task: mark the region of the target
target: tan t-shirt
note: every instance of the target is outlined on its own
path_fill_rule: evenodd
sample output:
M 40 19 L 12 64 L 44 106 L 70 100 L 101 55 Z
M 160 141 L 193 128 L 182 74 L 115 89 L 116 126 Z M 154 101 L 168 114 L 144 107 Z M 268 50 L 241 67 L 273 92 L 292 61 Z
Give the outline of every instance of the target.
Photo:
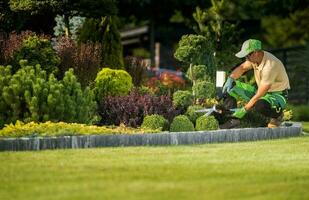
M 264 50 L 264 55 L 261 63 L 258 67 L 256 63 L 252 63 L 252 67 L 254 70 L 254 74 L 256 82 L 258 86 L 258 87 L 263 83 L 267 84 L 271 84 L 271 86 L 269 90 L 269 92 L 282 91 L 290 88 L 289 80 L 284 66 L 280 60 L 270 53 L 265 51 Z

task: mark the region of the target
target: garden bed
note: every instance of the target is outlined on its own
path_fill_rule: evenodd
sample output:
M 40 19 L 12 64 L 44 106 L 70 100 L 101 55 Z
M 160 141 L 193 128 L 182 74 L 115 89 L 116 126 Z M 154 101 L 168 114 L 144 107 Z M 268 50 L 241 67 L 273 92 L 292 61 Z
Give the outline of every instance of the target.
M 252 141 L 282 138 L 300 136 L 302 132 L 302 127 L 300 123 L 293 123 L 293 125 L 289 127 L 281 127 L 272 129 L 268 128 L 252 128 L 230 129 L 211 131 L 178 132 L 176 133 L 165 132 L 152 134 L 118 134 L 96 135 L 69 136 L 49 137 L 33 137 L 11 138 L 0 138 L 0 151 L 13 151 L 34 150 L 57 149 L 84 148 L 107 147 L 130 146 L 153 146 L 176 145 L 188 145 L 195 144 L 214 143 L 231 142 Z

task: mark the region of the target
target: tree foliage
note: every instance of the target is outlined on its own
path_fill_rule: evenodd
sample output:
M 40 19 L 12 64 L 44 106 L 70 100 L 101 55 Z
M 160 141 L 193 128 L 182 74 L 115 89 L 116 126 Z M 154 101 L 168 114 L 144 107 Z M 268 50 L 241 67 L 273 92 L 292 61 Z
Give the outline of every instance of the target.
M 208 40 L 213 42 L 214 49 L 215 53 L 215 58 L 216 64 L 218 68 L 223 68 L 235 64 L 236 60 L 234 54 L 232 53 L 237 51 L 236 43 L 237 33 L 236 29 L 237 27 L 235 23 L 229 23 L 226 12 L 229 10 L 231 4 L 225 0 L 211 0 L 212 5 L 210 8 L 203 10 L 198 7 L 197 6 L 196 11 L 193 16 L 198 26 L 195 29 L 198 34 L 205 36 Z
M 274 16 L 266 17 L 262 19 L 262 26 L 265 31 L 264 36 L 266 40 L 271 47 L 288 47 L 298 45 L 302 45 L 306 44 L 309 40 L 309 7 L 303 10 L 299 10 L 293 13 L 286 17 Z
M 118 20 L 117 16 L 106 16 L 99 19 L 86 19 L 86 20 L 80 32 L 79 42 L 86 42 L 89 40 L 94 42 L 98 42 L 102 43 L 101 60 L 101 66 L 114 69 L 124 69 L 123 48 L 121 42 L 120 34 L 117 25 Z

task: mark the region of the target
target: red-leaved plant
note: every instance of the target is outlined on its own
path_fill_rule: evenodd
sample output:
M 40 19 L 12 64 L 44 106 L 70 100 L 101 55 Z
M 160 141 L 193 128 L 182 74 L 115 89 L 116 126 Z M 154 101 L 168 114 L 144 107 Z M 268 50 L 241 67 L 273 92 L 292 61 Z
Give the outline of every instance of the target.
M 114 97 L 110 96 L 105 98 L 100 102 L 98 111 L 100 116 L 102 117 L 101 124 L 108 125 L 118 125 L 122 123 L 127 126 L 136 127 L 140 126 L 143 120 L 146 115 L 157 114 L 162 115 L 170 121 L 177 115 L 182 111 L 176 110 L 173 106 L 171 98 L 167 96 L 162 96 L 144 95 L 138 94 L 135 90 L 128 95 L 126 96 L 120 96 Z
M 94 80 L 97 74 L 100 69 L 101 56 L 101 44 L 99 43 L 90 42 L 77 44 L 76 42 L 69 38 L 65 37 L 60 37 L 62 38 L 58 38 L 55 48 L 58 56 L 61 58 L 60 70 L 60 74 L 64 74 L 69 68 L 74 68 L 74 73 L 78 78 L 80 82 L 83 86 L 86 86 Z
M 37 35 L 39 38 L 50 39 L 50 36 L 43 34 L 38 34 L 38 35 L 34 32 L 27 30 L 28 31 L 23 31 L 20 33 L 19 34 L 14 31 L 12 32 L 7 36 L 3 34 L 1 36 L 1 40 L 0 45 L 1 51 L 0 51 L 2 55 L 0 57 L 2 57 L 3 61 L 3 63 L 0 63 L 5 65 L 10 63 L 13 59 L 14 54 L 21 49 L 22 45 L 24 40 L 31 36 Z

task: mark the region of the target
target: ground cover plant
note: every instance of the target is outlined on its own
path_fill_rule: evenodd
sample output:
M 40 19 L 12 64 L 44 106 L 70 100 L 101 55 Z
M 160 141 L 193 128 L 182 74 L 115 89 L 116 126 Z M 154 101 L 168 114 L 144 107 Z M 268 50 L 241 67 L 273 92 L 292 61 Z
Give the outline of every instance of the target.
M 16 137 L 36 137 L 61 136 L 84 135 L 90 135 L 113 134 L 133 134 L 152 133 L 156 133 L 160 130 L 154 130 L 146 127 L 142 128 L 133 128 L 127 127 L 122 124 L 119 126 L 99 126 L 82 124 L 74 123 L 69 123 L 61 122 L 55 123 L 48 121 L 49 122 L 39 123 L 31 122 L 26 124 L 22 122 L 18 121 L 14 124 L 7 124 L 4 128 L 0 130 L 0 137 L 6 138 L 11 137 L 9 138 Z
M 55 199 L 89 199 L 162 199 L 246 199 L 308 199 L 309 175 L 309 136 L 289 139 L 223 144 L 214 144 L 187 146 L 161 147 L 142 147 L 108 148 L 73 150 L 61 150 L 30 152 L 0 152 L 0 175 L 1 179 L 0 194 L 1 199 L 11 200 L 28 199 L 36 200 Z

